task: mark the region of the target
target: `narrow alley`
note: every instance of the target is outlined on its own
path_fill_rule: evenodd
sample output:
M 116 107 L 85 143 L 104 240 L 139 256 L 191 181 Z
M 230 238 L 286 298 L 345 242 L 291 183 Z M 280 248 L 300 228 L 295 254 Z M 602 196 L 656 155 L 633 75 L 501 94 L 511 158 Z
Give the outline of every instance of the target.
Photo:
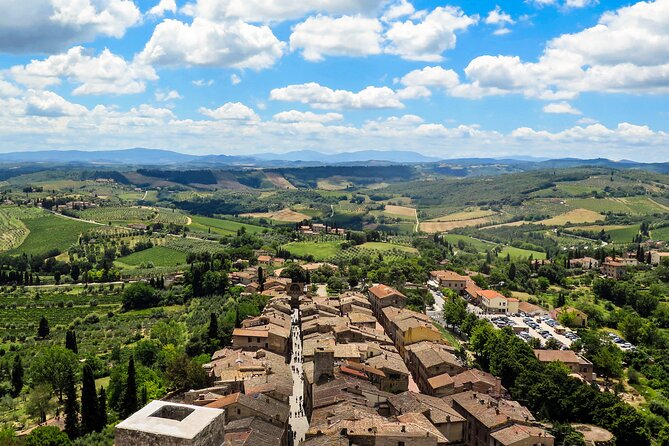
M 303 395 L 304 391 L 302 347 L 300 322 L 299 309 L 294 309 L 292 316 L 291 334 L 292 348 L 292 354 L 290 363 L 293 379 L 293 393 L 290 399 L 290 416 L 289 421 L 293 445 L 297 445 L 304 440 L 309 424 L 308 420 L 304 412 L 304 404 Z

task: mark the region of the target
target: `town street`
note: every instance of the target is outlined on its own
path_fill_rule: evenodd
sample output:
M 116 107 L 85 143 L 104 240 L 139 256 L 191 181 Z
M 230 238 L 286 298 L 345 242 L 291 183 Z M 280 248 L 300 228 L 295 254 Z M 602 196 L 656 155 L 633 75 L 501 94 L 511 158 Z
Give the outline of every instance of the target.
M 290 399 L 290 414 L 289 423 L 291 428 L 293 444 L 297 445 L 304 440 L 309 424 L 308 420 L 304 413 L 303 386 L 303 381 L 302 346 L 299 313 L 299 309 L 294 309 L 292 316 L 291 336 L 292 346 L 292 354 L 290 362 L 293 380 L 293 393 Z

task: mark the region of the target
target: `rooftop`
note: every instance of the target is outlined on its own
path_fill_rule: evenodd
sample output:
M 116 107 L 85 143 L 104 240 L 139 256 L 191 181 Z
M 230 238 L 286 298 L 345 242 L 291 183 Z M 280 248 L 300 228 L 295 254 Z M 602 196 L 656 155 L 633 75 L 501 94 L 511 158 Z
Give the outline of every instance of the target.
M 172 403 L 154 400 L 117 425 L 115 428 L 136 431 L 165 436 L 187 439 L 193 439 L 219 417 L 223 417 L 224 412 L 219 409 Z

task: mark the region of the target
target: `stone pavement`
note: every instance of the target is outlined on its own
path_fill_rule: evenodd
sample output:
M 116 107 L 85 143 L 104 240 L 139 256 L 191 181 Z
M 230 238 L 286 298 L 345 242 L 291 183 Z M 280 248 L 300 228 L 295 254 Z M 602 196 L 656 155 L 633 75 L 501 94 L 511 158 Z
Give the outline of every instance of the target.
M 294 436 L 292 440 L 294 445 L 298 445 L 304 438 L 309 426 L 308 420 L 304 413 L 304 408 L 303 394 L 304 390 L 303 383 L 302 343 L 300 329 L 299 309 L 294 309 L 292 316 L 291 336 L 292 348 L 292 355 L 290 364 L 293 378 L 293 394 L 290 398 L 290 414 L 289 423 Z

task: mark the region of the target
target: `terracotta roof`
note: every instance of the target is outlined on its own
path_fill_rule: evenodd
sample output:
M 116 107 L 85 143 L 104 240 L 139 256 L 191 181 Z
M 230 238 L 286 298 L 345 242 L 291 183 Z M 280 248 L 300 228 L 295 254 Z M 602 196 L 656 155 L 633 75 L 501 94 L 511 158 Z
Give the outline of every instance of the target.
M 539 427 L 514 424 L 514 425 L 501 429 L 491 434 L 490 436 L 502 444 L 500 445 L 513 445 L 524 440 L 536 437 L 555 438 L 547 432 L 547 431 Z
M 436 277 L 441 280 L 460 281 L 470 281 L 471 279 L 467 276 L 463 276 L 452 271 L 446 270 L 442 270 L 438 271 L 431 271 L 431 275 Z
M 501 298 L 505 298 L 506 297 L 496 291 L 487 289 L 489 290 L 481 290 L 478 294 L 487 299 Z
M 402 297 L 406 297 L 402 293 L 395 289 L 391 287 L 384 284 L 379 284 L 369 288 L 369 292 L 371 293 L 379 299 L 384 299 L 390 296 L 394 295 L 398 295 Z
M 572 350 L 543 350 L 535 349 L 534 352 L 535 356 L 542 362 L 550 362 L 557 361 L 565 363 L 576 363 L 584 365 L 592 364 L 590 362 L 578 355 Z
M 241 328 L 237 328 L 233 330 L 233 336 L 237 336 L 260 337 L 268 337 L 270 331 L 266 329 L 251 329 Z
M 433 389 L 437 389 L 448 386 L 453 386 L 454 382 L 453 378 L 447 373 L 443 373 L 445 374 L 438 375 L 428 379 L 429 386 Z
M 469 391 L 454 395 L 446 398 L 454 401 L 472 416 L 488 428 L 492 428 L 515 422 L 526 423 L 535 421 L 530 411 L 515 401 L 494 398 L 481 392 Z

